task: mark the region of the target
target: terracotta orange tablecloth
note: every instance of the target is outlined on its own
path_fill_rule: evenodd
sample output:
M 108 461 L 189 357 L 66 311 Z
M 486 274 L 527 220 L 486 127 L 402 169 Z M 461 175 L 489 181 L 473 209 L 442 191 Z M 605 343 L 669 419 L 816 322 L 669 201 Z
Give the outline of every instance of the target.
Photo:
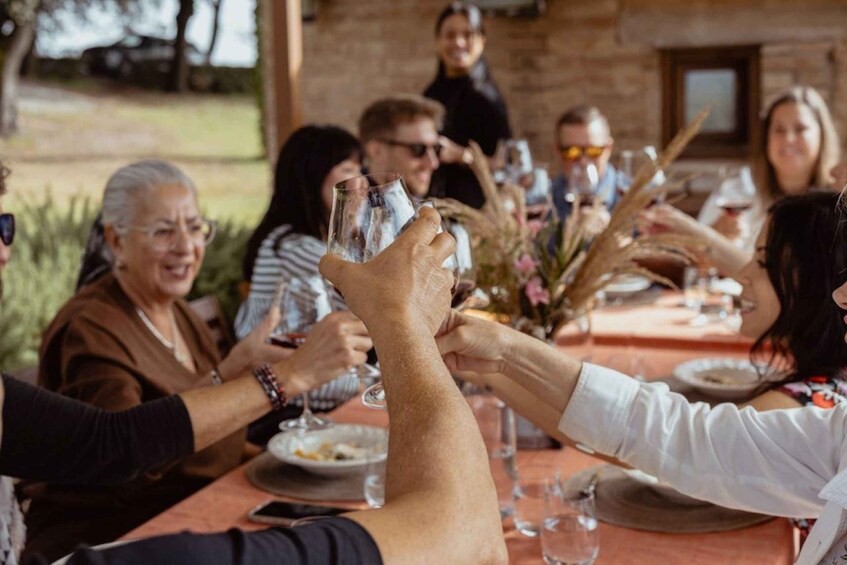
M 695 329 L 687 323 L 694 314 L 678 306 L 682 295 L 668 292 L 658 302 L 647 306 L 606 308 L 593 314 L 594 347 L 592 355 L 593 361 L 629 373 L 635 358 L 647 380 L 668 376 L 676 364 L 696 357 L 715 356 L 746 356 L 749 342 L 737 337 L 729 327 L 717 323 Z M 670 534 L 650 533 L 600 524 L 600 553 L 596 564 L 661 564 L 712 565 L 717 563 L 782 565 L 791 563 L 794 555 L 793 530 L 787 519 L 777 519 L 765 524 L 732 532 L 713 534 Z M 242 466 L 128 534 L 126 540 L 187 530 L 202 532 L 220 531 L 234 527 L 250 530 L 262 527 L 246 521 L 246 513 L 258 504 L 277 497 L 257 489 L 248 482 Z M 597 459 L 571 448 L 560 450 L 521 451 L 518 455 L 518 467 L 530 463 L 542 463 L 558 467 L 563 477 L 568 477 L 581 470 L 600 463 Z M 508 518 L 503 525 L 512 564 L 538 564 L 542 562 L 540 540 L 523 537 Z M 387 426 L 387 414 L 367 409 L 355 398 L 332 414 L 335 421 Z M 365 508 L 364 503 L 355 505 L 337 503 L 352 508 Z
M 786 519 L 777 519 L 763 525 L 727 533 L 698 535 L 662 534 L 644 532 L 600 524 L 600 553 L 596 564 L 660 564 L 713 565 L 718 563 L 788 565 L 794 556 L 792 528 Z M 246 521 L 246 512 L 264 501 L 280 498 L 253 487 L 247 480 L 242 466 L 128 534 L 123 539 L 133 539 L 188 530 L 196 532 L 217 532 L 233 527 L 251 530 L 263 527 Z M 518 455 L 518 467 L 530 463 L 542 463 L 557 466 L 565 478 L 600 461 L 574 449 L 567 448 L 562 450 L 521 451 Z M 510 564 L 538 564 L 542 562 L 540 540 L 523 537 L 508 518 L 504 523 L 504 532 L 510 556 Z M 355 399 L 332 414 L 337 421 L 368 423 L 374 425 L 387 425 L 386 414 L 365 408 Z M 354 508 L 365 508 L 363 504 L 329 503 Z

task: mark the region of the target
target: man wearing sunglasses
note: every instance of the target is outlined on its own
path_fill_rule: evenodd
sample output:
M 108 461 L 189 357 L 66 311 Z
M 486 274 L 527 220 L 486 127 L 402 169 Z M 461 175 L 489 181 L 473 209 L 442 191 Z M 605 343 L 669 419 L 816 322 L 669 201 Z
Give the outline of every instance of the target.
M 571 204 L 565 196 L 569 193 L 568 180 L 574 167 L 581 164 L 593 163 L 597 169 L 599 181 L 597 188 L 597 195 L 604 200 L 607 209 L 611 209 L 616 202 L 616 170 L 609 162 L 614 144 L 606 117 L 595 106 L 579 105 L 569 109 L 559 118 L 556 128 L 556 142 L 555 151 L 559 155 L 563 173 L 554 179 L 552 188 L 554 204 L 561 219 L 570 215 Z
M 428 193 L 433 172 L 438 168 L 442 145 L 438 132 L 444 115 L 444 110 L 440 103 L 412 94 L 389 97 L 378 100 L 365 109 L 359 121 L 360 139 L 365 148 L 367 166 L 370 172 L 383 172 L 388 171 L 401 173 L 412 196 L 422 198 Z

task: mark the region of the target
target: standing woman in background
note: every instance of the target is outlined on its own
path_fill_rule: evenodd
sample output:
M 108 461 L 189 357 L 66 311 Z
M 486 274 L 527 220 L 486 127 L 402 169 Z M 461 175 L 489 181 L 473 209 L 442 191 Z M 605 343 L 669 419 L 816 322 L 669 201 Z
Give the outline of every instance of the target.
M 476 178 L 468 166 L 472 157 L 467 147 L 470 140 L 477 142 L 486 155 L 493 157 L 498 140 L 512 138 L 506 105 L 499 90 L 491 77 L 483 52 L 486 40 L 481 11 L 476 6 L 460 2 L 453 2 L 442 11 L 436 22 L 436 49 L 439 60 L 437 75 L 423 95 L 439 102 L 446 108 L 442 140 L 441 165 L 435 172 L 430 193 L 435 196 L 454 198 L 478 209 L 484 204 L 484 197 Z

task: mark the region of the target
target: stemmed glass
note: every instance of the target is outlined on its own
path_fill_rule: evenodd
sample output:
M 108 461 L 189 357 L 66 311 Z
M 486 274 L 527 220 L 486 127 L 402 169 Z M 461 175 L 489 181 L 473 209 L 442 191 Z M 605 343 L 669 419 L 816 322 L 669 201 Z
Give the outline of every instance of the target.
M 750 209 L 753 205 L 756 194 L 756 189 L 754 185 L 749 167 L 744 166 L 724 179 L 719 188 L 715 203 L 726 212 L 729 216 L 736 216 L 742 212 Z
M 331 304 L 326 283 L 321 276 L 311 276 L 291 279 L 282 283 L 278 292 L 278 300 L 280 312 L 280 324 L 271 332 L 270 342 L 288 348 L 296 348 L 304 343 L 313 326 L 332 311 Z M 307 431 L 321 429 L 331 426 L 332 422 L 317 416 L 310 409 L 308 391 L 302 395 L 303 411 L 298 418 L 280 423 L 280 429 Z
M 417 213 L 400 174 L 396 173 L 375 173 L 346 180 L 335 185 L 328 237 L 328 252 L 337 254 L 345 260 L 360 263 L 367 262 L 388 247 L 416 217 Z M 363 404 L 373 408 L 386 408 L 383 385 L 379 383 L 368 388 L 362 396 Z M 445 261 L 445 267 L 455 266 L 455 258 Z M 447 264 L 452 259 L 453 265 Z
M 568 174 L 568 185 L 569 191 L 566 195 L 566 200 L 573 203 L 579 198 L 580 205 L 584 206 L 588 206 L 592 205 L 597 193 L 599 182 L 599 173 L 597 167 L 593 162 L 582 160 L 573 164 Z

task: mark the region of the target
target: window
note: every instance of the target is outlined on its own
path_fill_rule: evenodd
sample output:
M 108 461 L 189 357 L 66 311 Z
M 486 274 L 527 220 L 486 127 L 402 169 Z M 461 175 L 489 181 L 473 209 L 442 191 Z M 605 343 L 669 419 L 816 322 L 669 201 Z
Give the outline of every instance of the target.
M 709 106 L 711 111 L 699 134 L 690 144 L 683 155 L 689 157 L 748 158 L 755 154 L 758 137 L 759 77 L 759 47 L 732 47 L 730 48 L 674 49 L 662 50 L 663 98 L 663 140 L 666 145 L 677 132 L 692 120 L 703 107 Z

